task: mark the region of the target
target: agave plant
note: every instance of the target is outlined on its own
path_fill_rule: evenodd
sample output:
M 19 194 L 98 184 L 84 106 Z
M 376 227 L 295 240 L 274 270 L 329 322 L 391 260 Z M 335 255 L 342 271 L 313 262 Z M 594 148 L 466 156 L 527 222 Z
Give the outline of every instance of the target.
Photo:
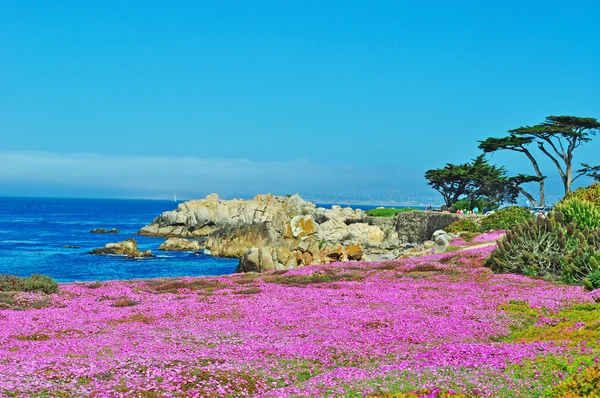
M 529 220 L 516 226 L 499 242 L 498 247 L 487 260 L 487 264 L 496 273 L 515 273 L 552 279 L 560 279 L 569 283 L 583 283 L 589 288 L 596 288 L 600 281 L 600 260 L 600 229 L 583 229 L 576 223 L 567 221 L 567 217 L 562 212 L 558 212 L 545 218 L 539 218 L 535 220 Z

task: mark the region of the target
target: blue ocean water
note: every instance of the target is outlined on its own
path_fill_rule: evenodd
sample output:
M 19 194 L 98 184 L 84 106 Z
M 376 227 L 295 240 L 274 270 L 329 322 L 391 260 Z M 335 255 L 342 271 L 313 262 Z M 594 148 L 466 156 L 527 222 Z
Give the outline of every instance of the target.
M 106 199 L 36 198 L 0 197 L 0 273 L 27 276 L 35 273 L 46 274 L 61 282 L 88 281 L 187 276 L 218 275 L 231 274 L 235 269 L 239 260 L 221 258 L 186 252 L 165 252 L 156 250 L 166 238 L 139 236 L 135 235 L 140 228 L 149 223 L 162 212 L 175 209 L 177 205 L 174 201 Z M 100 256 L 86 254 L 94 248 L 102 247 L 107 243 L 121 241 L 131 237 L 136 238 L 140 250 L 151 249 L 156 258 L 134 260 L 116 256 Z M 97 228 L 118 228 L 120 234 L 91 234 L 90 230 Z M 368 210 L 378 206 L 352 206 Z M 76 249 L 64 248 L 65 245 L 80 246 Z M 332 207 L 327 203 L 321 207 Z
M 138 230 L 164 211 L 175 209 L 178 205 L 172 201 L 141 200 L 88 199 L 43 198 L 24 198 L 0 197 L 0 273 L 8 273 L 20 276 L 27 276 L 33 273 L 47 274 L 60 282 L 87 281 L 186 276 L 219 275 L 233 273 L 239 260 L 212 257 L 202 254 L 157 251 L 158 247 L 166 239 L 134 235 Z M 120 241 L 134 236 L 141 251 L 149 249 L 158 257 L 148 259 L 132 260 L 117 256 L 100 256 L 86 254 L 94 248 L 103 247 L 106 243 Z M 91 234 L 90 229 L 101 228 L 118 228 L 120 234 Z M 81 247 L 77 249 L 63 248 L 66 244 Z

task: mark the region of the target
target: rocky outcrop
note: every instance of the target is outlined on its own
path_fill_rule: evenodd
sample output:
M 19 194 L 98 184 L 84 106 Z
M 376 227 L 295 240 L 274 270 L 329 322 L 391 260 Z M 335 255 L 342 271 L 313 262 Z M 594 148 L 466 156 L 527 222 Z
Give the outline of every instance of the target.
M 137 258 L 154 257 L 150 250 L 142 251 L 138 250 L 137 245 L 137 241 L 132 238 L 116 243 L 109 243 L 102 248 L 97 248 L 92 250 L 89 254 L 100 255 L 120 255 L 125 256 L 129 258 Z
M 223 228 L 210 235 L 205 246 L 210 250 L 212 256 L 241 258 L 251 247 L 271 247 L 283 245 L 283 237 L 282 233 L 274 228 L 272 223 L 266 222 L 262 222 L 258 224 L 237 227 L 231 226 Z
M 304 240 L 297 247 L 290 249 L 284 246 L 274 247 L 252 247 L 242 256 L 235 272 L 260 272 L 272 270 L 282 270 L 291 269 L 312 264 L 325 264 L 333 262 L 348 261 L 357 261 L 363 259 L 364 253 L 364 249 L 358 245 L 352 245 L 344 246 L 340 243 L 332 244 L 322 244 L 314 241 Z
M 98 229 L 94 229 L 90 230 L 90 233 L 103 234 L 118 234 L 119 232 L 119 230 L 115 228 L 108 229 L 108 230 L 104 228 L 96 228 Z
M 248 201 L 238 200 L 222 201 L 215 193 L 201 200 L 181 203 L 176 210 L 163 213 L 150 224 L 140 230 L 140 234 L 161 236 L 188 237 L 207 236 L 205 253 L 221 257 L 241 258 L 238 268 L 240 272 L 293 268 L 310 264 L 360 260 L 396 258 L 406 254 L 432 237 L 433 232 L 443 228 L 462 216 L 445 213 L 416 211 L 404 213 L 388 218 L 366 216 L 363 211 L 334 206 L 330 209 L 319 208 L 296 195 L 289 197 L 281 197 L 270 195 L 259 195 Z
M 225 201 L 219 199 L 218 195 L 212 194 L 203 199 L 185 202 L 179 205 L 176 210 L 164 212 L 154 220 L 152 224 L 143 227 L 138 233 L 142 235 L 188 237 L 207 236 L 212 233 L 223 228 L 234 227 L 238 228 L 246 226 L 264 223 L 270 223 L 274 229 L 283 232 L 284 221 L 288 221 L 297 216 L 301 216 L 313 213 L 315 209 L 315 205 L 302 199 L 298 194 L 290 197 L 281 197 L 270 195 L 258 195 L 250 200 L 241 200 L 237 199 Z
M 189 251 L 196 252 L 202 249 L 198 241 L 192 241 L 185 239 L 172 237 L 159 246 L 158 250 L 169 251 Z

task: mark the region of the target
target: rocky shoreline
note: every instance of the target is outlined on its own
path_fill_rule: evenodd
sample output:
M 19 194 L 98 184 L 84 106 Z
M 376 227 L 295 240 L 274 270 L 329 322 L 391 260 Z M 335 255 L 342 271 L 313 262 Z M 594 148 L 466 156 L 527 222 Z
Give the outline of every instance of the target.
M 334 206 L 330 209 L 320 208 L 296 195 L 289 196 L 259 195 L 250 200 L 222 200 L 214 193 L 203 199 L 184 202 L 175 210 L 162 213 L 150 224 L 142 228 L 138 233 L 142 235 L 175 238 L 206 238 L 205 250 L 213 256 L 241 258 L 236 272 L 257 272 L 290 269 L 313 264 L 324 264 L 341 261 L 381 261 L 419 253 L 433 248 L 432 238 L 435 232 L 442 229 L 464 216 L 455 214 L 426 211 L 411 211 L 387 218 L 367 216 L 362 210 Z

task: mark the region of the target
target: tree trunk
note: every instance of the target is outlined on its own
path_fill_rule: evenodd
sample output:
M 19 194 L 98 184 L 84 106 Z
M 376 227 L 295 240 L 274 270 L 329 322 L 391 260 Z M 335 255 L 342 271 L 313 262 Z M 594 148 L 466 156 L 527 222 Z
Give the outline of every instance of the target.
M 541 207 L 545 206 L 545 186 L 544 177 L 536 160 L 533 156 L 529 150 L 523 147 L 523 151 L 530 160 L 532 164 L 537 177 L 542 178 L 539 183 L 539 201 Z M 532 203 L 534 202 L 528 196 L 528 198 Z M 526 196 L 528 195 L 523 195 Z M 533 206 L 536 207 L 538 206 Z
M 571 191 L 572 183 L 573 183 L 572 172 L 573 174 L 572 166 L 572 162 L 570 158 L 566 166 L 566 170 L 564 182 L 565 192 L 565 196 Z

